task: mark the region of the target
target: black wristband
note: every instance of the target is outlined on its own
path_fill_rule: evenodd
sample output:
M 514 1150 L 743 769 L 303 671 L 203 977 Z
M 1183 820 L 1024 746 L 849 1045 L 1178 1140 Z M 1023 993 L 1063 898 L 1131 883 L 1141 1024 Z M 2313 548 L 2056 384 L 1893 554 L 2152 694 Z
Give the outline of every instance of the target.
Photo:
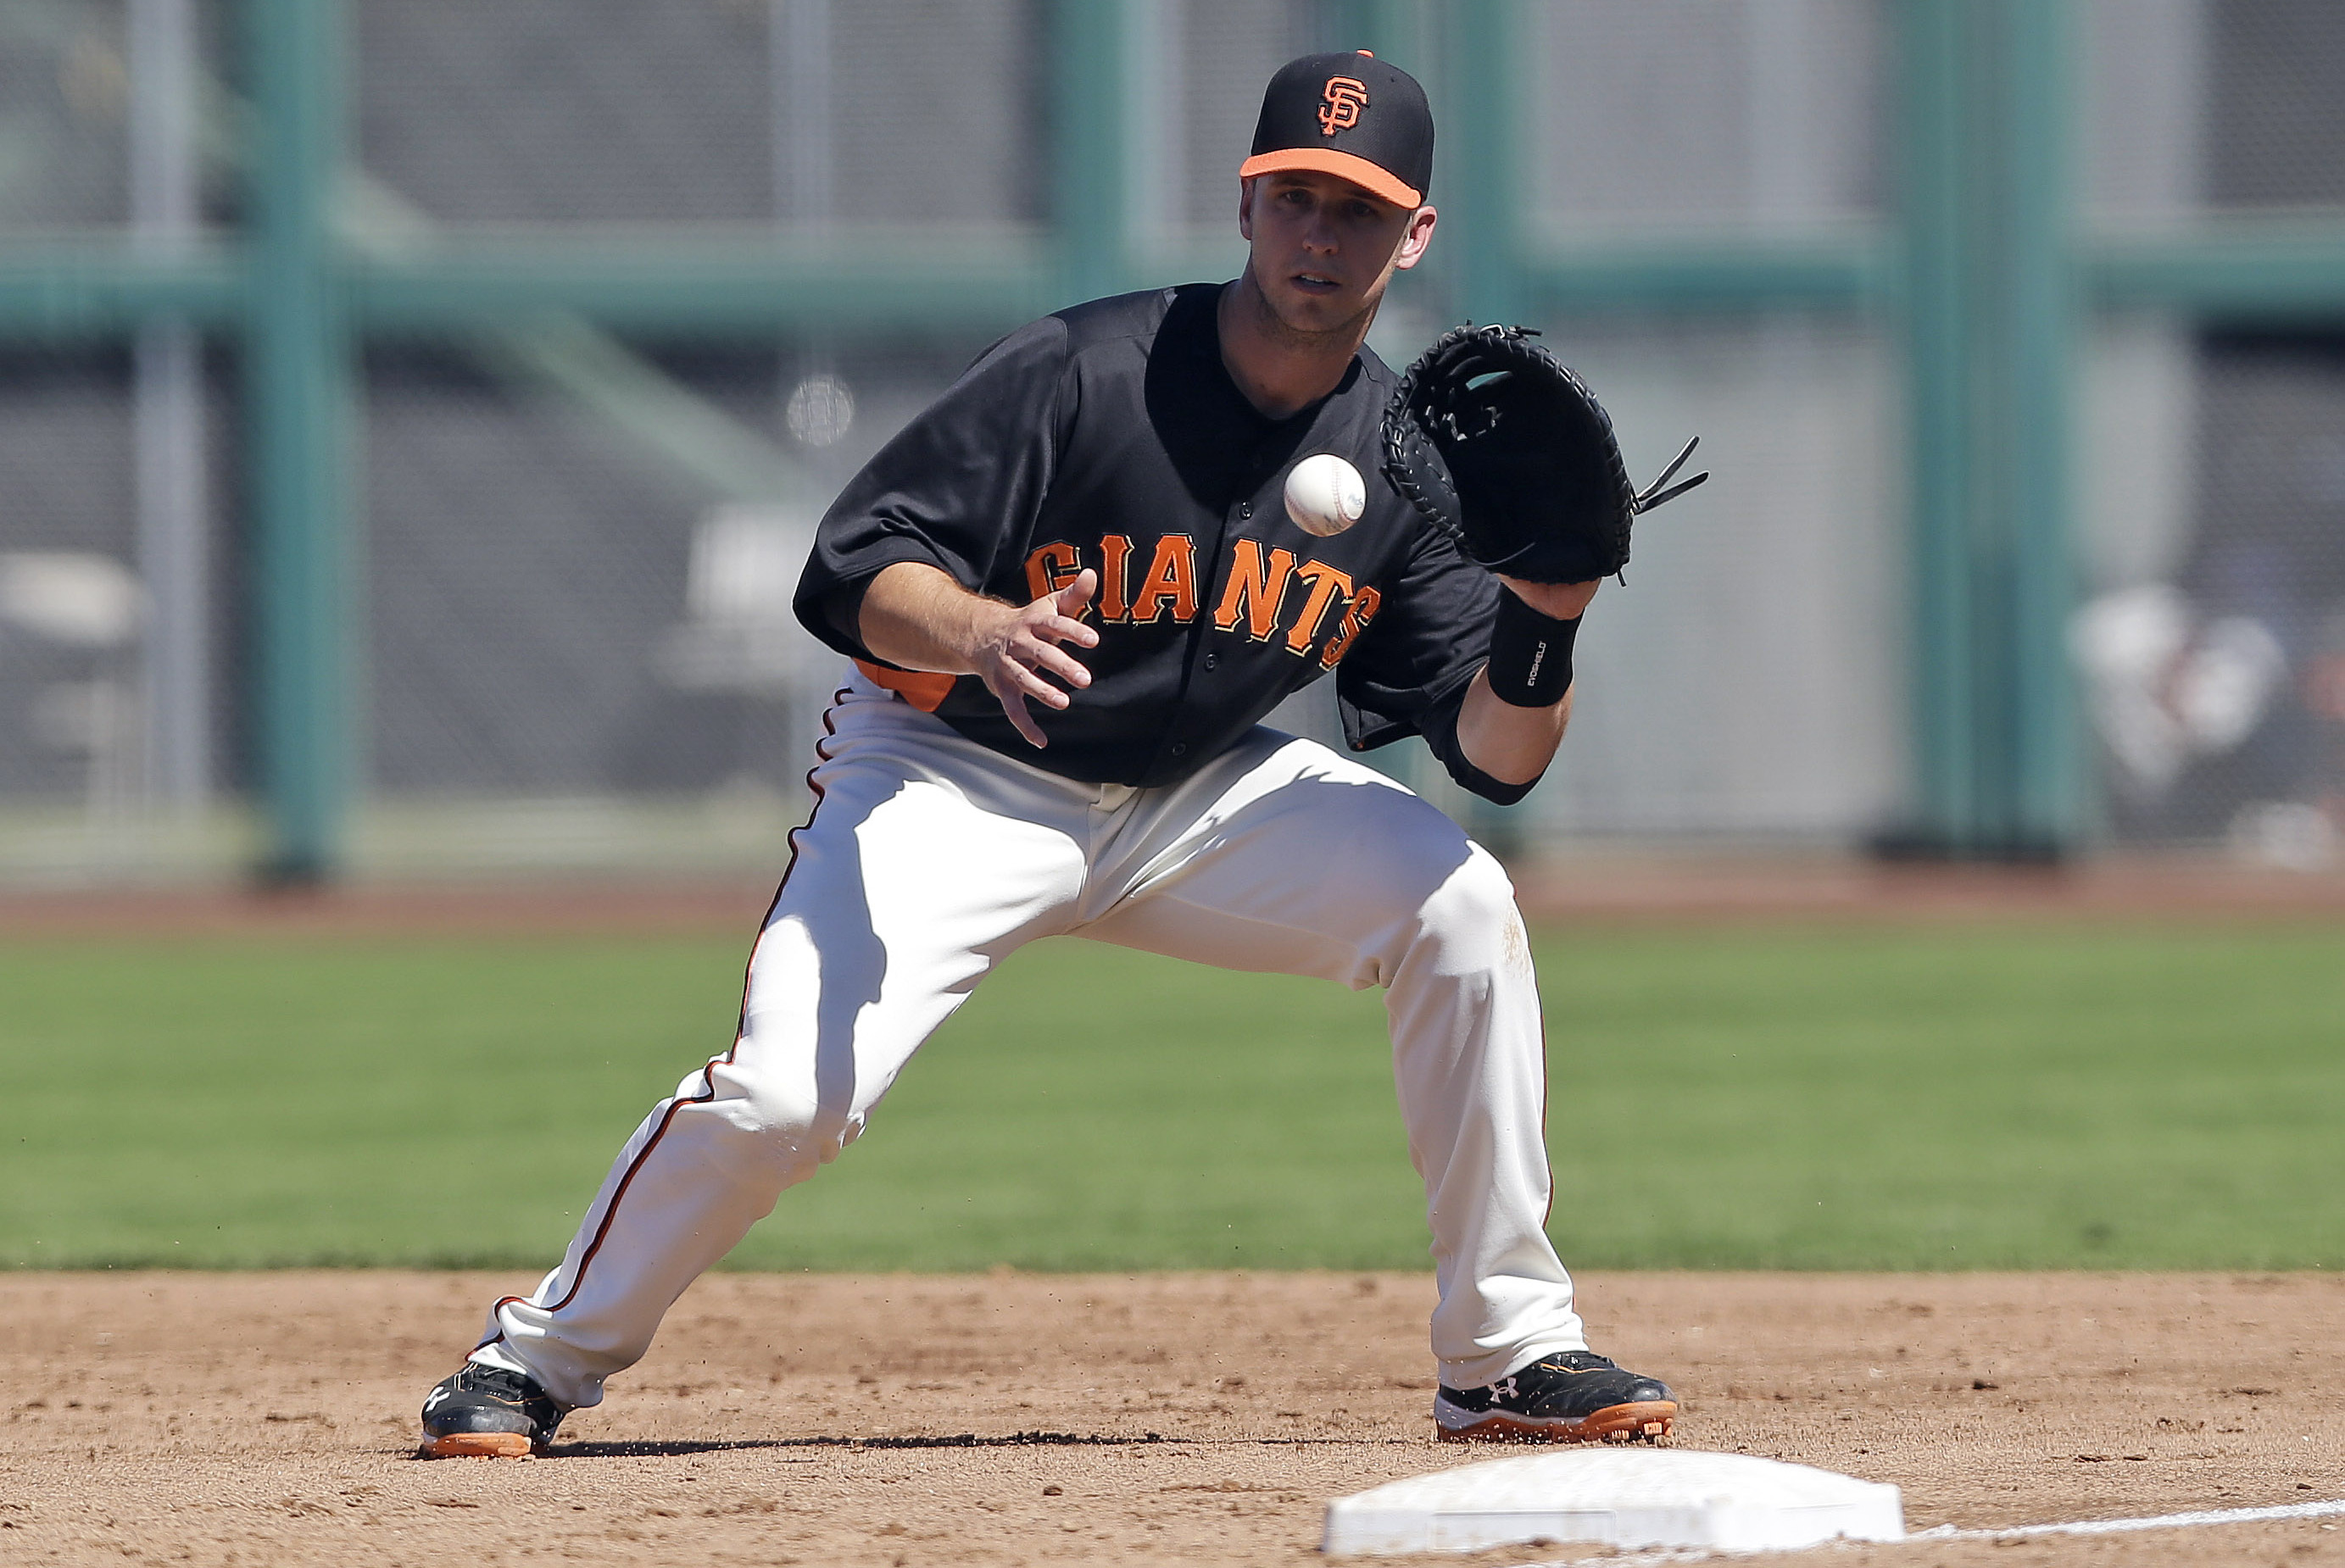
M 1541 613 L 1502 587 L 1491 634 L 1487 673 L 1492 693 L 1509 705 L 1530 708 L 1550 707 L 1561 700 L 1572 683 L 1572 649 L 1580 619 L 1557 620 Z

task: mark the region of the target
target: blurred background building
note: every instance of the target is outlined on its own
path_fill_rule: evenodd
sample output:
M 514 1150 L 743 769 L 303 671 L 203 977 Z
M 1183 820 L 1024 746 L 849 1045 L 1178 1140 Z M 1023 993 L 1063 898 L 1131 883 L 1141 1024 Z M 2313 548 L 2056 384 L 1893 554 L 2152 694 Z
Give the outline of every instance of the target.
M 787 594 L 827 497 L 990 340 L 1034 314 L 1095 294 L 1236 271 L 1235 185 L 1263 81 L 1295 53 L 1368 46 L 1426 80 L 1442 121 L 1432 264 L 1403 278 L 1373 342 L 1397 363 L 1460 318 L 1532 322 L 1609 401 L 1640 476 L 1698 431 L 1713 483 L 1650 519 L 1582 638 L 1583 696 L 1565 756 L 1529 804 L 1497 814 L 1449 792 L 1413 743 L 1382 760 L 1497 840 L 1867 846 L 1932 856 L 2032 858 L 2125 845 L 2224 844 L 2281 865 L 2329 864 L 2345 824 L 2345 13 L 2330 0 L 0 0 L 0 883 L 628 868 L 690 872 L 777 866 L 835 663 L 790 622 Z M 1283 715 L 1293 728 L 1333 733 L 1325 686 Z

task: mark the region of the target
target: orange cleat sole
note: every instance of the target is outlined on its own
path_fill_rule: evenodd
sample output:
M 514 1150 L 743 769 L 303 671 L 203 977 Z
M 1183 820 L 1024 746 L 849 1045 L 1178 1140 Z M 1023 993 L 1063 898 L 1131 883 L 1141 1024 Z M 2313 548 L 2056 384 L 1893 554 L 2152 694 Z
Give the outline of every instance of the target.
M 431 1458 L 526 1458 L 533 1452 L 533 1443 L 525 1432 L 469 1432 L 448 1434 L 428 1442 L 423 1447 L 423 1456 Z
M 1678 1407 L 1674 1401 L 1642 1401 L 1607 1407 L 1576 1421 L 1560 1419 L 1541 1420 L 1496 1411 L 1463 1428 L 1436 1427 L 1436 1441 L 1447 1442 L 1561 1443 L 1658 1442 L 1671 1436 Z

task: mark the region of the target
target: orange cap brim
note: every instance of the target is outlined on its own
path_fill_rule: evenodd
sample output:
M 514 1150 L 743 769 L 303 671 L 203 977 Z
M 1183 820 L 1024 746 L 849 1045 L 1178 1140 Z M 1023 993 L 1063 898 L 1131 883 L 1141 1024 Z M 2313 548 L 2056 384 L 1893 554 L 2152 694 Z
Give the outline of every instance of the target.
M 1239 169 L 1241 178 L 1251 178 L 1266 173 L 1289 170 L 1305 170 L 1333 175 L 1353 183 L 1382 199 L 1412 209 L 1422 204 L 1422 192 L 1409 187 L 1382 167 L 1358 156 L 1330 148 L 1304 147 L 1273 150 L 1249 157 Z

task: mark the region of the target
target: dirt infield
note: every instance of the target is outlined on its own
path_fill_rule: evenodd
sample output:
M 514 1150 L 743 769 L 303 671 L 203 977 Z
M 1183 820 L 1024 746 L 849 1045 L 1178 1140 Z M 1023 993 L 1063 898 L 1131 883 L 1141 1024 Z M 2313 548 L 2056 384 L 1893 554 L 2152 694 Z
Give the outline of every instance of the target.
M 817 1563 L 888 1565 L 1061 1562 L 1299 1564 L 1312 1562 L 1326 1498 L 1487 1455 L 1431 1443 L 1423 1278 L 1319 1273 L 967 1277 L 711 1275 L 687 1292 L 650 1357 L 536 1462 L 416 1460 L 413 1413 L 426 1387 L 452 1366 L 506 1276 L 360 1272 L 266 1275 L 143 1274 L 0 1276 L 0 1562 Z M 1686 1405 L 1678 1444 L 1794 1460 L 1903 1486 L 1910 1526 L 1988 1526 L 2345 1498 L 2345 1276 L 1861 1275 L 1592 1275 L 1581 1289 L 1602 1348 L 1676 1384 Z M 2345 1563 L 2345 1521 L 2303 1521 L 2107 1538 L 1924 1543 L 1810 1554 L 1832 1564 Z M 1512 1563 L 1585 1554 L 1527 1548 L 1450 1562 Z

